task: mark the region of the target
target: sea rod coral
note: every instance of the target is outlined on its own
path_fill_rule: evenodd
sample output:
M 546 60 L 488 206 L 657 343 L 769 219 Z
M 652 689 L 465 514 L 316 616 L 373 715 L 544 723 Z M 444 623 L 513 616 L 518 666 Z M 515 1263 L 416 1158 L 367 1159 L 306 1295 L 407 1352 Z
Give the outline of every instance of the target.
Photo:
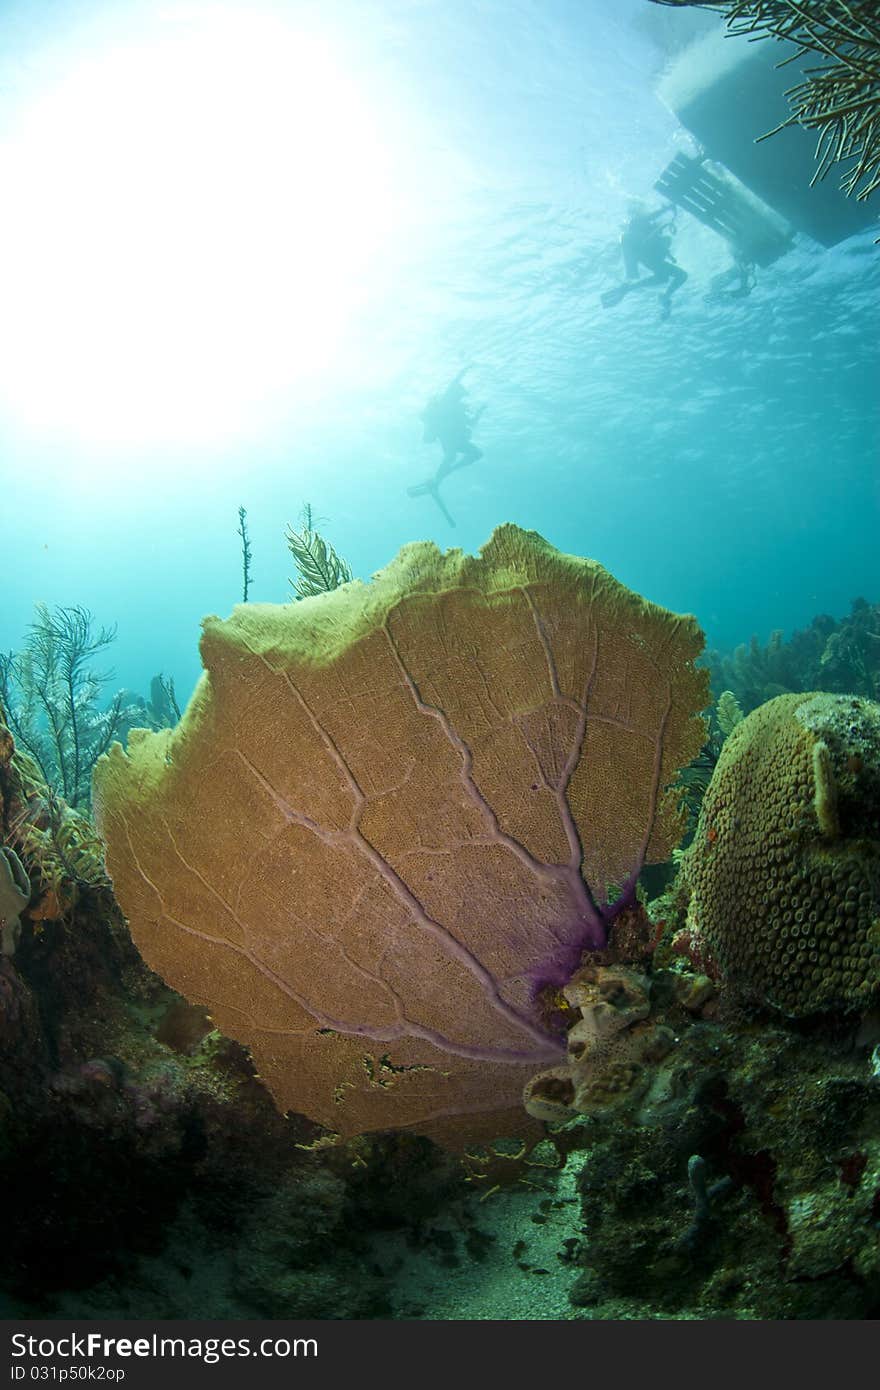
M 128 754 L 116 744 L 95 769 L 95 808 L 116 893 L 147 962 L 192 1001 L 208 1006 L 218 1027 L 247 1044 L 280 1109 L 302 1112 L 343 1136 L 386 1128 L 413 1128 L 455 1145 L 522 1126 L 522 1086 L 535 1073 L 564 1057 L 564 1038 L 553 1003 L 588 949 L 604 946 L 611 923 L 632 902 L 643 863 L 666 860 L 683 827 L 673 780 L 702 744 L 708 677 L 693 665 L 703 640 L 695 621 L 648 604 L 593 562 L 561 554 L 536 535 L 505 525 L 476 557 L 411 544 L 369 584 L 353 583 L 294 605 L 240 605 L 228 621 L 206 618 L 200 652 L 206 670 L 178 727 L 130 735 Z
M 115 639 L 115 627 L 94 630 L 91 612 L 80 606 L 51 608 L 38 602 L 25 645 L 20 653 L 0 653 L 0 696 L 6 720 L 18 746 L 35 761 L 44 780 L 70 807 L 87 809 L 90 794 L 91 772 L 96 760 L 123 731 L 126 712 L 121 691 L 115 695 L 105 710 L 98 709 L 98 697 L 111 674 L 96 672 L 91 663 Z

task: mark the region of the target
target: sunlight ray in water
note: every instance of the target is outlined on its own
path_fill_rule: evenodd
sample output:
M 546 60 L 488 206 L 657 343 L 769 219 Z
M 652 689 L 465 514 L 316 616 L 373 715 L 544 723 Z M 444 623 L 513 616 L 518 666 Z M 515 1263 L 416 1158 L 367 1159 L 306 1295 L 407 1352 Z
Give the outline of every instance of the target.
M 124 38 L 115 31 L 80 54 L 51 84 L 31 93 L 0 147 L 0 168 L 9 208 L 0 235 L 3 320 L 0 337 L 4 406 L 25 429 L 54 432 L 85 442 L 209 441 L 246 427 L 251 413 L 328 362 L 358 303 L 374 255 L 392 220 L 386 144 L 364 94 L 326 41 L 267 11 L 173 10 Z

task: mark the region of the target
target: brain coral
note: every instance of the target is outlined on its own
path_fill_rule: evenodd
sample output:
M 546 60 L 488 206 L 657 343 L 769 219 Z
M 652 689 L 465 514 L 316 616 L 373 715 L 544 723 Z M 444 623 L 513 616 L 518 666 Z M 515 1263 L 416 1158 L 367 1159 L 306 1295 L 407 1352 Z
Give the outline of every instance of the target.
M 240 605 L 229 620 L 206 619 L 200 651 L 206 670 L 177 729 L 132 734 L 127 755 L 117 744 L 95 770 L 95 805 L 116 892 L 147 962 L 191 1000 L 209 1007 L 219 1027 L 248 1045 L 279 1107 L 305 1113 L 341 1135 L 408 1126 L 448 1141 L 504 1133 L 530 1075 L 564 1055 L 564 1040 L 548 1020 L 544 987 L 565 984 L 586 948 L 602 945 L 612 918 L 631 898 L 645 859 L 663 860 L 681 835 L 680 817 L 669 784 L 702 744 L 706 677 L 692 665 L 702 641 L 695 621 L 648 604 L 592 562 L 560 554 L 538 536 L 507 525 L 497 531 L 478 558 L 411 544 L 374 580 L 287 605 Z
M 701 934 L 725 978 L 793 1016 L 836 1007 L 864 1007 L 880 989 L 880 705 L 861 698 L 815 693 L 782 695 L 759 707 L 737 725 L 726 741 L 703 803 L 694 841 L 685 858 L 685 876 L 690 889 L 689 925 Z

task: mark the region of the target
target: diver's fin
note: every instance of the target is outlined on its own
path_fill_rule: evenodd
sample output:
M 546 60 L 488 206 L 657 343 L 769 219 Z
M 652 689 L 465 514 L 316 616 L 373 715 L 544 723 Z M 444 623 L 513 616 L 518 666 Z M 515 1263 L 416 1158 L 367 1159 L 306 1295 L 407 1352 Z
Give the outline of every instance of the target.
M 434 500 L 450 526 L 454 528 L 456 524 L 454 519 L 448 510 L 439 493 L 439 490 L 434 489 L 431 494 Z
M 622 284 L 611 289 L 605 292 L 601 295 L 601 303 L 603 307 L 612 307 L 620 303 L 627 293 L 630 287 L 626 284 Z
M 439 490 L 436 480 L 432 478 L 421 484 L 411 486 L 407 488 L 407 493 L 410 497 L 431 496 L 444 516 L 450 526 L 455 527 L 456 523 L 439 494 Z

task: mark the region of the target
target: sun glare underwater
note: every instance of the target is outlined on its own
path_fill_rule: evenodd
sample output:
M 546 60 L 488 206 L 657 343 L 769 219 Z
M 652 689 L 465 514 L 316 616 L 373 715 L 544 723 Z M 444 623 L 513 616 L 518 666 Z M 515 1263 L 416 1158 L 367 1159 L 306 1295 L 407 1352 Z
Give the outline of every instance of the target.
M 126 33 L 97 37 L 71 60 L 61 51 L 21 102 L 4 134 L 4 185 L 13 192 L 17 215 L 5 227 L 3 380 L 6 409 L 29 429 L 94 443 L 215 442 L 259 419 L 259 405 L 327 365 L 356 308 L 363 280 L 391 228 L 394 209 L 386 144 L 368 100 L 325 41 L 269 13 L 181 7 Z
M 10 1218 L 0 1246 L 0 1315 L 8 1318 L 871 1319 L 880 1309 L 880 570 L 880 331 L 880 21 L 868 0 L 673 3 L 668 0 L 116 0 L 19 0 L 0 11 L 0 428 L 5 564 L 0 653 L 0 1180 Z

